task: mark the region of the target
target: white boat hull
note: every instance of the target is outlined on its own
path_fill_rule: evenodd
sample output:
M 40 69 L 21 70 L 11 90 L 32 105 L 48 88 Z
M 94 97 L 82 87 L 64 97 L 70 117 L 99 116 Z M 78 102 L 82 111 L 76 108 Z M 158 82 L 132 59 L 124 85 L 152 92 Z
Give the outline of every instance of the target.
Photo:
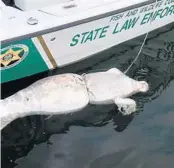
M 51 53 L 55 59 L 56 63 L 59 67 L 67 65 L 78 61 L 86 58 L 96 53 L 100 52 L 116 45 L 134 38 L 156 29 L 166 25 L 170 23 L 174 20 L 174 2 L 170 5 L 165 5 L 164 0 L 162 5 L 162 1 L 157 4 L 155 2 L 154 5 L 159 6 L 154 10 L 150 10 L 146 12 L 140 12 L 144 9 L 149 9 L 152 4 L 121 13 L 90 22 L 72 27 L 59 31 L 43 35 L 43 38 L 49 49 Z M 151 23 L 150 19 L 151 13 L 155 18 Z M 37 39 L 33 39 L 36 45 L 39 43 Z
M 125 0 L 120 1 L 108 0 L 104 7 L 104 1 L 98 8 L 97 3 L 100 4 L 97 0 L 95 5 L 88 4 L 79 0 L 76 1 L 79 2 L 79 8 L 74 9 L 74 7 L 68 11 L 58 10 L 60 6 L 52 6 L 40 9 L 40 13 L 32 11 L 35 16 L 34 18 L 38 21 L 36 24 L 30 23 L 26 24 L 26 16 L 31 16 L 31 11 L 25 13 L 25 17 L 21 15 L 21 24 L 22 32 L 19 28 L 12 31 L 7 31 L 7 26 L 12 25 L 12 28 L 15 24 L 14 19 L 6 20 L 4 26 L 0 29 L 2 30 L 1 39 L 2 44 L 1 57 L 3 57 L 11 52 L 11 49 L 20 48 L 24 50 L 22 58 L 13 63 L 9 63 L 2 60 L 1 65 L 2 79 L 2 83 L 21 78 L 42 72 L 53 69 L 57 67 L 62 67 L 85 59 L 97 53 L 105 50 L 121 43 L 142 35 L 159 28 L 174 22 L 174 0 L 166 0 L 155 2 L 151 2 L 144 0 L 141 1 L 140 5 L 136 4 L 132 5 L 138 0 L 133 0 L 126 4 L 125 5 Z M 16 20 L 21 14 L 20 12 L 16 14 Z M 19 73 L 21 67 L 24 71 Z M 87 9 L 89 6 L 93 6 L 91 8 Z M 120 5 L 119 7 L 113 5 Z M 147 5 L 143 4 L 147 2 Z M 113 9 L 119 9 L 114 11 Z

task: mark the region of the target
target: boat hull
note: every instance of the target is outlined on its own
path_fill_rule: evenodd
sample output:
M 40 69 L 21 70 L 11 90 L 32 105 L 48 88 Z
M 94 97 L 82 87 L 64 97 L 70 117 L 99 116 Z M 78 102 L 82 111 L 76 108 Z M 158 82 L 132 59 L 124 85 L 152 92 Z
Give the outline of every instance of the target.
M 115 11 L 115 14 L 101 18 L 91 21 L 83 23 L 73 26 L 34 37 L 16 41 L 11 43 L 3 43 L 1 51 L 1 83 L 7 82 L 36 74 L 42 72 L 54 69 L 58 67 L 63 67 L 70 64 L 83 60 L 99 52 L 103 51 L 116 45 L 134 38 L 142 35 L 171 23 L 173 22 L 174 14 L 174 1 L 170 0 L 161 1 L 138 7 L 139 8 L 133 7 L 131 9 L 121 12 Z

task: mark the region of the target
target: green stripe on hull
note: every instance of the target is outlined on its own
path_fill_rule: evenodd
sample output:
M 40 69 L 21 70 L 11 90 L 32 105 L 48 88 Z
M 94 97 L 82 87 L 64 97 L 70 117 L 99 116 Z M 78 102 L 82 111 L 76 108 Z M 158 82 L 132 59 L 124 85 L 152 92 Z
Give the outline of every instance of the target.
M 1 83 L 7 82 L 36 74 L 48 70 L 48 68 L 41 55 L 35 46 L 31 39 L 25 39 L 27 40 L 18 41 L 14 43 L 2 46 L 0 58 L 1 68 Z

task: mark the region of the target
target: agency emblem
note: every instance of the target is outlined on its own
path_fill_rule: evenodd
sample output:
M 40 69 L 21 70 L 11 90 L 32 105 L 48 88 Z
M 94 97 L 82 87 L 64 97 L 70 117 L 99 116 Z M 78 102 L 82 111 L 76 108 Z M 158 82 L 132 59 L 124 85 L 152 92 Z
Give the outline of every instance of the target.
M 19 44 L 15 45 L 11 45 L 7 47 L 1 49 L 0 56 L 0 62 L 1 70 L 7 69 L 13 67 L 17 65 L 22 61 L 25 59 L 28 54 L 29 50 L 27 46 L 22 44 Z

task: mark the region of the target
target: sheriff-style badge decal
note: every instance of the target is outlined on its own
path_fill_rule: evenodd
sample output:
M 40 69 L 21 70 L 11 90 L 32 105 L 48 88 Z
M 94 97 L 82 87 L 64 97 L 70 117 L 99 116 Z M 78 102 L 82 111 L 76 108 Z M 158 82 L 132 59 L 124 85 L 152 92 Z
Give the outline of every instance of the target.
M 1 49 L 0 62 L 1 70 L 7 69 L 13 67 L 17 65 L 23 60 L 25 59 L 25 58 L 28 54 L 29 50 L 27 46 L 22 44 L 19 44 L 15 45 L 11 45 L 7 47 Z

